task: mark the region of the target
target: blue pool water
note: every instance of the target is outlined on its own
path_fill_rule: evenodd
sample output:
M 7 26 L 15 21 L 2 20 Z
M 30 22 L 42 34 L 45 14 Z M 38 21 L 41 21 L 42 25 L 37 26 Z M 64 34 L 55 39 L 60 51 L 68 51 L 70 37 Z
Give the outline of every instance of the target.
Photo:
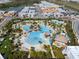
M 30 26 L 28 26 L 24 25 L 23 28 L 25 31 L 29 31 L 30 30 Z
M 46 26 L 40 26 L 40 31 L 42 32 L 46 32 L 50 33 L 50 29 Z
M 27 36 L 25 42 L 26 42 L 32 45 L 40 44 L 44 42 L 44 37 L 43 39 L 44 36 L 40 34 L 43 34 L 43 32 L 48 32 L 49 34 L 50 30 L 48 27 L 44 26 L 40 26 L 40 31 L 34 32 L 30 32 L 28 38 Z M 29 31 L 30 30 L 30 26 L 24 25 L 23 28 L 24 30 Z M 51 44 L 51 40 L 49 40 L 50 45 Z
M 26 42 L 32 45 L 40 44 L 40 41 L 42 44 L 43 40 L 43 37 L 41 37 L 41 32 L 39 31 L 37 32 L 30 32 L 30 33 L 27 39 L 26 38 Z

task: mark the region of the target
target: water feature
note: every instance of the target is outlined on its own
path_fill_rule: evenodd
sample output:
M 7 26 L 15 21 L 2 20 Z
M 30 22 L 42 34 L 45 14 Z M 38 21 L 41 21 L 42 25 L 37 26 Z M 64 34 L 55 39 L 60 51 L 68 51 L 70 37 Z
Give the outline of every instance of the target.
M 29 33 L 28 37 L 26 37 L 25 42 L 30 43 L 28 44 L 35 45 L 45 43 L 45 41 L 44 38 L 45 40 L 44 33 L 46 32 L 50 34 L 50 29 L 46 26 L 40 26 L 40 30 L 38 31 L 33 31 L 29 32 L 30 31 L 30 26 L 24 25 L 23 28 L 26 32 L 27 30 Z M 46 41 L 48 41 L 48 44 L 51 44 L 51 39 L 47 39 Z

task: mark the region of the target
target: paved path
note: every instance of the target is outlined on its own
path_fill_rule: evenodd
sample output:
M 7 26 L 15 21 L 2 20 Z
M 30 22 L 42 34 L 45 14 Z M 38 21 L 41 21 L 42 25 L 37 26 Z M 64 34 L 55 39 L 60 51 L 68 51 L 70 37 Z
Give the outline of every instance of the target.
M 69 59 L 68 56 L 65 56 L 65 59 Z
M 55 55 L 54 55 L 52 47 L 50 46 L 52 57 L 53 58 L 55 58 Z

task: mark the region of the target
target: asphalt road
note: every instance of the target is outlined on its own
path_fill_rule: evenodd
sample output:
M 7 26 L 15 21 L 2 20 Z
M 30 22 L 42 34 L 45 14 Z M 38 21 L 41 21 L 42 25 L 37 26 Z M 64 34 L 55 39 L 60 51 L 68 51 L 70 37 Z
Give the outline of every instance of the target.
M 4 19 L 0 24 L 0 29 L 4 26 L 11 20 L 12 20 L 12 17 L 8 16 L 6 17 L 4 17 Z

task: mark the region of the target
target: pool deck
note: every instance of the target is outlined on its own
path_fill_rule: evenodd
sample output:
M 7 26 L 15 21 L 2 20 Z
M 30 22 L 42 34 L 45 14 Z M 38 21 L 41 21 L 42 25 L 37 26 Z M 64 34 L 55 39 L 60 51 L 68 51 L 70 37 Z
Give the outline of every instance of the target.
M 41 50 L 41 51 L 45 51 L 45 49 L 43 49 L 43 47 L 41 47 L 43 45 L 45 44 L 45 45 L 51 45 L 49 44 L 50 41 L 49 41 L 50 38 L 47 38 L 45 37 L 45 32 L 49 32 L 49 30 L 51 30 L 51 28 L 49 26 L 46 26 L 44 24 L 39 26 L 43 26 L 41 27 L 42 29 L 41 31 L 37 31 L 35 32 L 33 31 L 33 32 L 28 32 L 30 30 L 29 28 L 31 27 L 28 27 L 28 25 L 30 26 L 29 24 L 28 25 L 24 25 L 22 26 L 22 29 L 24 33 L 27 32 L 28 35 L 26 36 L 26 34 L 23 34 L 22 37 L 20 40 L 22 44 L 21 48 L 25 50 L 26 49 L 27 50 L 27 49 L 30 49 L 31 47 L 35 47 L 35 50 L 38 50 L 38 51 Z M 27 40 L 29 40 L 29 38 L 28 38 L 31 35 L 31 37 L 30 38 L 32 37 L 33 38 L 33 36 L 35 37 L 38 37 L 41 38 L 44 42 L 42 44 L 36 44 L 36 45 L 34 45 L 30 43 Z M 35 44 L 35 41 L 33 40 L 32 42 L 34 41 L 34 44 Z M 39 34 L 38 32 L 40 32 L 40 35 L 38 35 Z M 36 33 L 36 34 L 33 34 L 33 33 Z M 50 34 L 52 34 L 51 32 Z M 31 34 L 33 34 L 32 36 Z M 43 31 L 41 32 L 41 31 Z M 38 36 L 37 36 L 38 35 Z M 41 48 L 40 47 L 41 47 Z

